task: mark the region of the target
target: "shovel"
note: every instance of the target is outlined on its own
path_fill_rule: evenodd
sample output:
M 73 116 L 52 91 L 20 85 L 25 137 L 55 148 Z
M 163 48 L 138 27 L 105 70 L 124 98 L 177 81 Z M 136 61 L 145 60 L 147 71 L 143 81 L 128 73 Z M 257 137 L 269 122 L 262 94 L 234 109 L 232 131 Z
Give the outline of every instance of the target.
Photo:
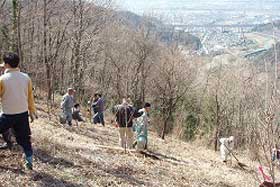
M 239 166 L 240 167 L 244 170 L 245 170 L 245 167 L 249 167 L 248 166 L 240 162 L 233 152 L 224 144 L 224 145 L 229 152 L 235 159 L 237 162 L 237 163 Z

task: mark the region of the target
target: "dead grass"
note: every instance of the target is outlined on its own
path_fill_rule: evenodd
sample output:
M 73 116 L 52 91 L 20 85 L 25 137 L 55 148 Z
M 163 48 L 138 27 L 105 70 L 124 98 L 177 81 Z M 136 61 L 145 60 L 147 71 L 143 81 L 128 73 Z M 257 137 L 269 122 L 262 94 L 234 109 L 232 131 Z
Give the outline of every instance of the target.
M 0 151 L 0 182 L 0 186 L 53 186 L 57 187 L 103 186 L 142 186 L 169 187 L 173 186 L 198 187 L 230 187 L 239 186 L 248 187 L 257 186 L 257 183 L 253 177 L 252 172 L 257 165 L 244 158 L 240 160 L 250 166 L 249 171 L 243 171 L 233 164 L 222 164 L 219 159 L 219 155 L 211 150 L 207 150 L 202 146 L 198 146 L 188 144 L 171 137 L 167 137 L 167 141 L 162 141 L 154 134 L 150 132 L 149 148 L 155 157 L 143 156 L 143 154 L 132 152 L 125 152 L 118 148 L 118 133 L 116 128 L 112 126 L 108 127 L 94 126 L 88 123 L 70 128 L 66 128 L 59 125 L 54 115 L 51 120 L 48 119 L 46 113 L 41 110 L 40 113 L 41 118 L 32 125 L 34 153 L 35 155 L 34 172 L 25 172 L 22 166 L 22 156 L 21 152 Z

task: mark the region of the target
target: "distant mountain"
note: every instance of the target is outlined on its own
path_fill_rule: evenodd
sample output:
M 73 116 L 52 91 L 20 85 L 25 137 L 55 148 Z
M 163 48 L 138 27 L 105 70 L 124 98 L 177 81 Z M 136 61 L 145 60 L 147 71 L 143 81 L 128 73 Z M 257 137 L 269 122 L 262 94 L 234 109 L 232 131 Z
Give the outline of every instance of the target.
M 117 19 L 123 23 L 135 29 L 139 28 L 140 26 L 144 25 L 154 31 L 157 31 L 168 28 L 168 26 L 166 25 L 158 19 L 153 17 L 147 16 L 139 16 L 139 15 L 129 11 L 117 11 L 115 15 L 115 19 Z
M 273 23 L 262 24 L 257 26 L 253 29 L 253 31 L 258 32 L 264 32 L 268 31 L 270 32 L 274 29 L 280 29 L 280 20 L 276 20 L 278 21 L 274 21 Z
M 119 11 L 117 12 L 116 13 L 116 18 L 118 19 L 124 23 L 134 27 L 137 27 L 142 24 L 143 20 L 143 17 L 140 16 L 131 12 L 127 11 Z
M 134 29 L 138 29 L 141 25 L 145 25 L 145 27 L 149 27 L 151 31 L 155 33 L 159 38 L 161 42 L 163 42 L 167 44 L 176 43 L 190 49 L 194 50 L 198 50 L 201 46 L 201 42 L 199 38 L 190 34 L 182 32 L 179 32 L 175 31 L 173 26 L 167 25 L 155 18 L 151 17 L 143 17 L 128 11 L 118 11 L 120 12 L 116 12 L 115 19 L 119 19 L 118 20 Z

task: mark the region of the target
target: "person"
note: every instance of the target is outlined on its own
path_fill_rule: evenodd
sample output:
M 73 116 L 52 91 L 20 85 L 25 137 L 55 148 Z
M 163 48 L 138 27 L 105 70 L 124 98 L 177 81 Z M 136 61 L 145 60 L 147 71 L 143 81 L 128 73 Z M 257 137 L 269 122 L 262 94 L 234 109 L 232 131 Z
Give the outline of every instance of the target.
M 98 123 L 103 125 L 104 126 L 105 126 L 104 115 L 104 108 L 105 103 L 104 99 L 103 99 L 101 94 L 96 93 L 94 96 L 95 99 L 94 100 L 92 104 L 93 112 L 94 112 L 93 121 L 94 124 L 98 124 Z
M 234 148 L 234 136 L 230 136 L 229 138 L 223 138 L 219 139 L 220 143 L 221 143 L 220 148 L 220 150 L 221 158 L 223 162 L 227 162 L 227 159 L 230 154 L 231 150 L 232 152 Z
M 149 118 L 149 114 L 151 106 L 151 104 L 149 103 L 145 103 L 144 108 L 140 109 L 138 112 L 143 114 L 135 121 L 134 127 L 136 134 L 136 140 L 135 145 L 136 143 L 136 149 L 139 150 L 147 149 L 148 141 L 148 128 L 150 120 Z
M 3 59 L 5 68 L 5 72 L 0 78 L 0 94 L 2 105 L 3 114 L 0 117 L 0 133 L 5 133 L 8 129 L 13 128 L 15 132 L 16 141 L 23 149 L 25 156 L 25 168 L 32 170 L 33 166 L 33 151 L 31 143 L 31 133 L 28 116 L 30 116 L 32 123 L 36 117 L 37 118 L 33 95 L 32 90 L 32 84 L 31 80 L 27 74 L 20 72 L 19 67 L 20 60 L 17 54 L 9 52 L 3 55 Z
M 12 139 L 13 131 L 12 129 L 8 129 L 8 130 L 2 133 L 2 138 L 3 136 L 4 143 L 0 145 L 0 149 L 12 149 L 13 144 Z M 5 70 L 4 64 L 0 64 L 0 75 L 3 75 Z M 0 114 L 1 116 L 2 114 L 2 113 Z
M 85 121 L 82 117 L 80 113 L 80 103 L 79 105 L 78 103 L 74 105 L 73 109 L 72 118 L 77 121 L 80 122 L 84 122 Z
M 98 94 L 94 94 L 94 96 L 92 104 L 92 110 L 94 115 L 96 115 L 98 112 L 97 102 L 99 98 Z
M 272 160 L 273 162 L 277 162 L 279 166 L 280 162 L 280 150 L 276 144 L 275 146 L 272 150 Z
M 75 90 L 73 88 L 69 88 L 68 87 L 67 92 L 63 97 L 62 104 L 61 102 L 61 107 L 63 111 L 63 116 L 64 114 L 65 119 L 69 126 L 72 126 L 72 110 L 74 106 L 74 96 Z
M 142 114 L 143 113 L 139 113 L 132 105 L 129 105 L 126 98 L 124 98 L 121 105 L 118 105 L 117 110 L 115 117 L 116 117 L 116 122 L 119 129 L 119 142 L 121 147 L 130 149 L 133 148 L 133 132 L 132 128 L 133 124 L 133 119 L 141 116 Z

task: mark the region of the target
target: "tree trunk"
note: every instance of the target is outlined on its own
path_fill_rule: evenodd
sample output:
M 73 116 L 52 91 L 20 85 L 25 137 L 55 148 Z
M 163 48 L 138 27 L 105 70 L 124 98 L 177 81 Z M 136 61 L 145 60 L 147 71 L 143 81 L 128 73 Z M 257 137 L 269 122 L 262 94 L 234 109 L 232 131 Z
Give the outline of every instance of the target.
M 164 125 L 161 133 L 161 138 L 164 139 L 165 139 L 166 130 L 167 128 L 168 122 L 170 122 L 170 119 L 172 115 L 172 107 L 168 110 L 168 114 L 164 121 Z
M 20 23 L 21 11 L 21 7 L 20 2 L 18 2 L 17 15 L 17 52 L 19 57 L 21 61 L 21 68 L 24 69 L 25 69 L 24 67 L 24 63 L 23 63 L 24 61 L 22 51 L 21 35 L 21 30 L 20 26 L 21 27 Z
M 47 97 L 48 101 L 51 101 L 52 97 L 52 83 L 51 72 L 51 68 L 49 64 L 47 62 L 46 67 L 46 71 L 47 87 L 47 95 L 48 93 Z
M 13 24 L 13 29 L 12 36 L 13 36 L 12 40 L 13 38 L 12 43 L 12 51 L 17 52 L 17 43 L 18 45 L 17 38 L 17 34 L 18 26 L 17 22 L 18 14 L 18 1 L 16 0 L 12 0 L 12 14 L 13 18 L 12 16 Z
M 43 11 L 43 61 L 45 65 L 46 71 L 46 75 L 47 93 L 47 97 L 48 101 L 51 101 L 52 92 L 51 89 L 51 69 L 50 65 L 48 61 L 47 54 L 47 0 L 44 0 Z
M 220 107 L 218 99 L 218 98 L 217 94 L 215 97 L 216 105 L 216 128 L 214 136 L 214 150 L 217 151 L 218 149 L 218 141 L 220 133 Z
M 165 138 L 165 134 L 168 121 L 169 120 L 164 120 L 164 126 L 162 130 L 161 137 L 164 141 Z

